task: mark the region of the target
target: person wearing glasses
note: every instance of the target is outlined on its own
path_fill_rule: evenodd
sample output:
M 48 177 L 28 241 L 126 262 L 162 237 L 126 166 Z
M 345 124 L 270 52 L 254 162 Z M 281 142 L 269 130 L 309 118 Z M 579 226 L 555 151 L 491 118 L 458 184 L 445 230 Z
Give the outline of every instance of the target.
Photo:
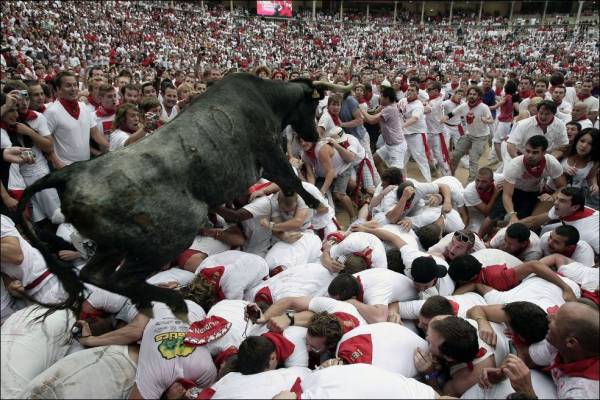
M 464 229 L 446 235 L 436 244 L 429 248 L 428 253 L 442 257 L 445 261 L 449 262 L 458 257 L 478 251 L 486 248 L 484 243 L 474 232 Z

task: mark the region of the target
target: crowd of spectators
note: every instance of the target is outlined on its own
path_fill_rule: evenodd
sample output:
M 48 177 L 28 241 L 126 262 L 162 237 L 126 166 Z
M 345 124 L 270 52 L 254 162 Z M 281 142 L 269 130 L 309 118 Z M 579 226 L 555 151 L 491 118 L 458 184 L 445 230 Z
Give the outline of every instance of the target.
M 599 153 L 599 89 L 597 25 L 508 26 L 502 18 L 487 16 L 478 25 L 473 15 L 457 15 L 452 26 L 436 19 L 420 26 L 413 15 L 401 12 L 395 26 L 389 16 L 367 20 L 362 14 L 348 14 L 343 24 L 327 14 L 284 21 L 250 16 L 246 10 L 210 6 L 200 11 L 198 3 L 174 2 L 3 2 L 0 145 L 2 149 L 1 222 L 1 398 L 280 398 L 437 398 L 441 395 L 468 398 L 599 398 Z M 211 98 L 211 86 L 239 77 L 260 85 L 295 85 L 298 78 L 318 79 L 329 88 L 316 107 L 317 142 L 304 141 L 288 125 L 281 134 L 289 163 L 320 206 L 312 210 L 297 193 L 285 193 L 274 183 L 261 178 L 238 198 L 212 209 L 190 247 L 146 282 L 182 292 L 188 309 L 187 322 L 178 319 L 164 303 L 154 303 L 151 311 L 138 308 L 130 299 L 87 283 L 79 315 L 63 308 L 48 314 L 45 305 L 65 301 L 66 291 L 38 249 L 23 237 L 13 215 L 24 189 L 52 171 L 111 152 L 116 160 L 126 146 L 142 146 L 149 135 L 168 135 L 170 123 L 193 102 Z M 66 221 L 56 189 L 45 189 L 34 195 L 25 214 L 50 253 L 78 273 L 95 256 L 96 244 L 76 230 L 80 221 Z

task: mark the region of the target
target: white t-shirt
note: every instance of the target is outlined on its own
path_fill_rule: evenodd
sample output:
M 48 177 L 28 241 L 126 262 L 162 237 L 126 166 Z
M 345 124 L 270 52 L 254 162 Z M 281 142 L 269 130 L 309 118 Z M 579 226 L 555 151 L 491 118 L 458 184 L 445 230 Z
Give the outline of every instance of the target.
M 207 348 L 187 346 L 183 342 L 190 325 L 176 318 L 164 303 L 154 303 L 153 308 L 154 318 L 149 321 L 145 328 L 141 343 L 136 376 L 136 384 L 142 396 L 147 399 L 160 397 L 168 387 L 178 379 L 184 378 L 196 381 L 200 387 L 208 386 L 216 379 L 217 371 Z M 204 310 L 198 305 L 186 299 L 186 304 L 188 308 L 188 317 L 191 322 L 199 321 L 206 317 Z
M 527 140 L 532 137 L 538 135 L 544 136 L 548 141 L 548 146 L 547 153 L 551 153 L 559 147 L 569 144 L 565 124 L 560 118 L 554 118 L 553 122 L 548 126 L 545 134 L 539 126 L 535 115 L 519 122 L 509 135 L 507 142 L 515 145 L 520 153 L 524 153 Z
M 470 254 L 477 259 L 483 266 L 495 265 L 500 264 L 506 264 L 508 268 L 512 268 L 523 263 L 516 257 L 502 250 L 489 248 L 485 248 L 472 253 Z
M 400 249 L 403 262 L 405 269 L 404 274 L 412 279 L 411 268 L 414 260 L 419 257 L 433 257 L 437 264 L 445 266 L 447 269 L 449 267 L 446 261 L 440 257 L 426 253 L 416 248 L 405 245 Z M 424 292 L 419 293 L 419 297 L 428 297 L 439 294 L 440 295 L 449 295 L 453 293 L 455 288 L 454 282 L 447 273 L 443 278 L 438 278 L 435 286 L 428 289 Z
M 520 260 L 524 261 L 531 261 L 538 260 L 542 257 L 542 253 L 540 245 L 540 238 L 534 232 L 530 231 L 529 239 L 530 243 L 528 247 L 523 250 L 519 255 L 515 254 Z M 506 228 L 503 228 L 496 233 L 496 234 L 490 241 L 490 247 L 498 249 L 503 249 L 504 245 L 504 241 L 506 234 Z
M 425 114 L 426 122 L 428 130 L 428 133 L 433 134 L 443 133 L 444 129 L 443 125 L 440 120 L 444 114 L 443 105 L 443 99 L 441 95 L 433 100 L 430 99 L 427 104 L 431 108 L 431 112 Z
M 247 292 L 247 294 L 244 298 L 248 301 L 255 301 L 255 297 L 258 292 L 262 290 L 268 290 L 272 298 L 273 302 L 286 297 L 300 297 L 305 296 L 314 297 L 326 295 L 328 286 L 335 276 L 327 269 L 319 263 L 309 263 L 295 268 L 289 268 L 259 284 Z
M 404 122 L 405 122 L 412 117 L 417 117 L 417 121 L 408 127 L 404 129 L 404 134 L 407 135 L 425 133 L 427 132 L 427 127 L 425 119 L 423 103 L 417 99 L 411 102 L 410 102 L 405 98 L 398 101 L 398 108 L 400 112 Z
M 296 194 L 297 204 L 297 208 L 290 212 L 284 212 L 280 210 L 277 198 L 277 193 L 269 197 L 271 209 L 270 215 L 272 219 L 279 218 L 284 222 L 293 219 L 296 212 L 302 209 L 306 209 L 309 211 L 307 216 L 303 224 L 299 229 L 300 231 L 304 231 L 308 229 L 311 224 L 311 220 L 313 216 L 314 210 L 308 207 L 304 201 L 300 196 Z
M 361 363 L 370 364 L 407 377 L 413 377 L 418 374 L 412 358 L 417 347 L 424 351 L 429 350 L 427 342 L 409 329 L 399 324 L 387 322 L 359 326 L 347 333 L 341 339 L 336 350 L 336 357 L 343 359 L 348 364 L 354 364 Z
M 454 237 L 454 233 L 448 233 L 441 238 L 439 242 L 432 246 L 428 249 L 428 253 L 443 256 L 446 249 L 451 243 Z M 475 242 L 470 252 L 472 253 L 479 250 L 486 249 L 485 245 L 481 239 L 475 234 Z
M 325 136 L 330 136 L 331 131 L 336 127 L 336 125 L 333 120 L 328 110 L 326 109 L 325 109 L 318 122 L 318 127 L 322 127 L 323 128 L 325 132 Z
M 544 170 L 540 177 L 534 177 L 526 170 L 523 159 L 525 157 L 522 155 L 510 160 L 504 171 L 504 177 L 506 182 L 513 184 L 515 188 L 526 192 L 539 192 L 547 178 L 555 179 L 561 176 L 563 172 L 563 169 L 559 161 L 553 156 L 549 154 L 545 154 L 546 161 L 546 165 Z
M 600 395 L 600 386 L 598 381 L 581 377 L 571 377 L 562 373 L 561 369 L 555 368 L 551 368 L 551 374 L 557 389 L 557 394 L 559 399 L 571 399 L 598 398 Z M 550 366 L 556 357 L 558 352 L 556 348 L 550 344 L 546 339 L 542 341 L 534 344 L 529 347 L 529 354 L 532 360 L 536 365 L 543 366 Z
M 271 214 L 270 196 L 264 196 L 256 199 L 242 208 L 252 214 L 253 218 L 246 220 L 241 223 L 244 234 L 246 238 L 246 242 L 243 247 L 244 251 L 264 257 L 266 254 L 270 246 L 271 236 L 271 232 L 267 229 L 261 226 L 259 222 L 261 218 L 269 218 Z
M 332 222 L 335 217 L 335 209 L 331 206 L 327 200 L 317 187 L 307 182 L 302 182 L 303 188 L 322 204 L 328 207 L 328 211 L 318 215 L 314 209 L 311 221 L 311 225 L 312 229 L 316 230 L 324 228 Z
M 472 292 L 459 295 L 448 295 L 443 297 L 455 303 L 455 307 L 458 307 L 456 316 L 463 318 L 466 318 L 468 310 L 476 306 L 485 306 L 487 304 L 483 297 L 476 293 Z M 426 300 L 416 300 L 412 301 L 399 302 L 400 315 L 402 319 L 414 320 L 418 319 L 422 307 Z
M 479 229 L 485 217 L 475 207 L 476 206 L 482 203 L 481 197 L 480 196 L 476 189 L 475 182 L 473 181 L 468 184 L 464 189 L 463 194 L 464 201 L 469 213 L 469 224 L 467 228 L 473 231 L 477 232 Z M 494 174 L 494 182 L 496 185 L 503 181 L 504 179 L 502 174 Z
M 371 398 L 390 399 L 394 398 L 417 399 L 436 399 L 436 393 L 431 387 L 420 382 L 369 364 L 360 363 L 349 365 L 343 365 L 317 370 L 302 380 L 302 399 L 364 399 Z
M 342 256 L 348 256 L 355 252 L 363 252 L 369 249 L 372 250 L 371 261 L 372 263 L 371 268 L 387 268 L 387 260 L 384 246 L 381 240 L 373 234 L 362 232 L 354 232 L 346 236 L 343 241 L 331 247 L 330 253 L 331 257 L 335 260 Z
M 381 304 L 386 305 L 396 301 L 404 301 L 417 298 L 417 293 L 411 279 L 404 275 L 388 269 L 378 268 L 373 268 L 362 271 L 352 275 L 358 279 L 362 294 L 362 302 L 366 304 L 373 305 Z
M 309 368 L 293 367 L 289 368 L 282 368 L 249 375 L 244 375 L 238 372 L 232 372 L 226 375 L 210 387 L 214 392 L 211 399 L 271 399 L 282 391 L 290 390 L 299 377 L 302 382 L 306 376 L 309 376 L 310 372 Z
M 67 164 L 78 161 L 90 160 L 90 129 L 96 125 L 96 121 L 91 112 L 83 103 L 79 102 L 80 112 L 79 117 L 76 121 L 65 109 L 58 99 L 44 113 L 47 119 L 49 131 L 53 134 L 54 144 L 54 148 L 58 157 Z
M 423 200 L 426 195 L 431 194 L 439 194 L 439 186 L 435 183 L 428 183 L 418 182 L 414 180 L 411 180 L 414 184 L 415 191 L 414 196 L 410 203 L 410 205 L 401 215 L 410 217 L 416 215 L 425 205 Z M 397 189 L 395 189 L 386 194 L 379 205 L 373 208 L 373 219 L 378 221 L 382 225 L 388 224 L 390 223 L 384 215 L 391 210 L 398 202 L 398 198 Z
M 594 251 L 590 245 L 586 241 L 581 240 L 577 243 L 575 251 L 568 257 L 576 262 L 580 263 L 586 266 L 591 267 L 595 264 L 594 257 L 595 259 Z M 542 251 L 542 256 L 546 256 L 552 254 L 548 245 L 549 240 L 551 232 L 545 232 L 540 238 L 540 247 Z
M 462 183 L 454 176 L 444 176 L 434 180 L 433 183 L 440 184 L 444 184 L 448 186 L 451 192 L 452 202 L 453 208 L 457 208 L 465 206 L 465 201 L 463 195 L 464 188 Z
M 593 96 L 589 96 L 589 97 L 582 101 L 588 106 L 589 113 L 596 112 L 600 111 L 599 110 L 599 100 L 598 98 Z
M 116 129 L 111 133 L 109 137 L 110 147 L 109 151 L 114 151 L 122 148 L 125 147 L 125 143 L 130 136 L 130 134 L 120 129 Z
M 599 278 L 598 269 L 593 267 L 587 266 L 578 262 L 571 262 L 573 263 L 565 264 L 557 269 L 558 273 L 570 279 L 580 285 L 582 289 L 589 291 L 597 291 L 599 288 Z
M 466 126 L 466 133 L 475 137 L 482 137 L 490 135 L 490 124 L 483 123 L 482 117 L 490 118 L 492 117 L 491 112 L 488 106 L 482 102 L 472 108 L 466 103 L 464 103 L 454 109 L 453 114 L 459 116 L 464 116 L 467 123 Z
M 19 167 L 20 172 L 23 177 L 43 176 L 49 173 L 48 163 L 42 151 L 38 147 L 37 145 L 33 145 L 32 150 L 35 154 L 35 160 L 34 164 L 20 164 Z M 46 117 L 42 114 L 36 111 L 33 111 L 38 118 L 28 121 L 26 124 L 36 131 L 40 136 L 45 137 L 51 135 L 48 125 Z
M 198 267 L 195 272 L 196 275 L 201 275 L 203 270 L 209 269 L 214 269 L 214 273 L 220 274 L 219 285 L 226 299 L 232 300 L 244 298 L 244 293 L 250 289 L 258 285 L 269 273 L 269 269 L 265 260 L 259 256 L 235 250 L 230 250 L 207 257 Z
M 543 279 L 534 275 L 527 278 L 514 288 L 507 291 L 500 292 L 496 290 L 492 290 L 485 294 L 484 298 L 488 304 L 504 304 L 517 301 L 528 301 L 539 306 L 547 312 L 557 306 L 561 306 L 565 302 L 562 296 L 562 290 L 557 286 Z M 567 278 L 561 277 L 571 288 L 577 297 L 580 297 L 580 288 L 576 283 Z
M 173 267 L 168 269 L 164 271 L 160 271 L 146 280 L 147 283 L 155 285 L 162 284 L 160 283 L 177 282 L 181 286 L 186 286 L 197 276 L 191 272 L 177 267 Z
M 474 385 L 461 396 L 462 399 L 488 399 L 492 400 L 497 399 L 505 399 L 510 394 L 514 393 L 515 391 L 511 385 L 509 379 L 505 379 L 488 389 L 484 389 L 477 384 Z M 530 369 L 533 389 L 539 399 L 552 399 L 557 398 L 557 388 L 552 379 L 543 373 L 534 369 Z
M 599 232 L 600 214 L 596 209 L 591 216 L 571 221 L 563 221 L 564 224 L 573 226 L 578 229 L 580 235 L 580 239 L 588 243 L 594 250 L 595 254 L 599 254 L 599 245 L 600 237 Z M 552 220 L 559 219 L 553 206 L 548 213 L 548 217 Z M 543 234 L 556 228 L 557 224 L 543 226 L 541 233 Z
M 244 332 L 250 332 L 253 327 L 252 322 L 245 319 L 245 311 L 246 307 L 249 303 L 242 300 L 229 300 L 225 299 L 218 302 L 207 312 L 207 317 L 218 316 L 226 320 L 232 324 L 230 328 L 225 335 L 205 345 L 213 358 L 217 356 L 223 351 L 232 346 L 238 348 L 241 343 L 244 339 Z

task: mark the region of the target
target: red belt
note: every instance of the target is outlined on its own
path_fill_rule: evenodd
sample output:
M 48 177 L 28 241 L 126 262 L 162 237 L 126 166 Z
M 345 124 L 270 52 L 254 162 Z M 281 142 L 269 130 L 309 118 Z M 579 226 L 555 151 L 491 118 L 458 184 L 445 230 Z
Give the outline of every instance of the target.
M 39 285 L 44 279 L 50 275 L 51 275 L 51 272 L 47 269 L 44 273 L 34 280 L 24 287 L 24 289 L 28 291 L 33 289 Z

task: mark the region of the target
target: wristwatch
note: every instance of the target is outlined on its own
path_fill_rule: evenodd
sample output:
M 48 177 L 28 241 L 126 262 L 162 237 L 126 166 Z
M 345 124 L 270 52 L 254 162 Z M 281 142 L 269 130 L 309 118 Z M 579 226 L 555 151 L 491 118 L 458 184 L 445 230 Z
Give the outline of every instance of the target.
M 295 316 L 293 312 L 287 312 L 286 315 L 289 318 L 290 322 L 290 326 L 294 326 L 295 320 Z

